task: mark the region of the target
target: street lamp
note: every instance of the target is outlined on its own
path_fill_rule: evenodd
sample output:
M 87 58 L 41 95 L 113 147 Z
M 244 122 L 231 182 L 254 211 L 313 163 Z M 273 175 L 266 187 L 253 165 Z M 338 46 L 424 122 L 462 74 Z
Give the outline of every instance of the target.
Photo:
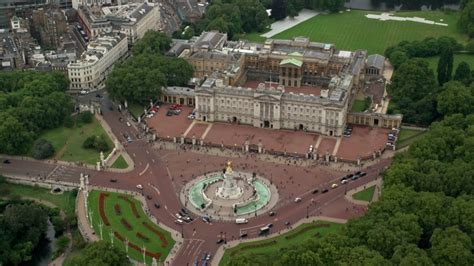
M 306 209 L 306 218 L 309 218 L 309 212 L 308 214 L 309 208 L 309 206 L 307 206 Z
M 258 204 L 254 203 L 255 213 L 255 218 L 257 215 L 257 205 Z
M 181 225 L 181 235 L 184 240 L 183 224 L 181 224 Z

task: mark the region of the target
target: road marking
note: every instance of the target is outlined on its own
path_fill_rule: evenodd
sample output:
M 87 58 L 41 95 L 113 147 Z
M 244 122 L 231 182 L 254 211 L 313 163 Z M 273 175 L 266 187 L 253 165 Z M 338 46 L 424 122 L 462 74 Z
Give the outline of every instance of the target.
M 149 166 L 148 162 L 147 165 L 146 165 L 144 170 L 138 174 L 140 175 L 138 176 L 141 176 L 148 170 Z
M 149 183 L 147 184 L 152 187 L 157 193 L 159 195 L 160 195 L 160 191 L 158 190 L 159 189 Z
M 155 160 L 153 158 L 151 159 L 154 164 L 155 162 Z
M 46 177 L 46 179 L 49 179 L 53 174 L 56 170 L 59 170 L 57 169 L 61 166 L 59 165 L 55 167 Z
M 149 152 L 150 151 L 146 150 L 146 153 L 149 154 Z
M 166 204 L 164 207 L 166 210 L 168 209 Z

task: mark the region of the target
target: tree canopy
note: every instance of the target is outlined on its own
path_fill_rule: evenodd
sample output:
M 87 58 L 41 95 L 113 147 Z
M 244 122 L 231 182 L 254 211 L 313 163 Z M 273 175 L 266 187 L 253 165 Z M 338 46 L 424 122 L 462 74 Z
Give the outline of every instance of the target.
M 470 0 L 471 1 L 465 1 L 465 5 L 462 11 L 461 10 L 461 15 L 459 20 L 458 23 L 458 27 L 471 38 L 474 38 L 474 1 Z
M 115 246 L 112 246 L 109 242 L 103 241 L 89 243 L 81 252 L 80 255 L 72 257 L 74 258 L 70 260 L 70 265 L 75 266 L 95 266 L 99 265 L 120 266 L 131 265 L 124 251 Z
M 33 141 L 42 130 L 55 128 L 62 124 L 66 117 L 71 113 L 73 106 L 71 98 L 65 93 L 68 88 L 68 79 L 61 73 L 54 72 L 50 73 L 44 73 L 28 71 L 4 72 L 0 73 L 0 153 L 15 154 L 25 154 L 31 147 Z
M 155 99 L 160 95 L 162 86 L 185 86 L 192 76 L 193 70 L 192 66 L 184 59 L 178 58 L 165 57 L 161 53 L 168 48 L 171 41 L 168 37 L 161 33 L 157 33 L 147 32 L 146 37 L 139 41 L 137 43 L 133 49 L 133 56 L 129 58 L 124 62 L 115 66 L 113 70 L 107 78 L 106 85 L 108 91 L 111 98 L 120 101 L 128 101 L 142 103 L 149 102 L 150 99 Z

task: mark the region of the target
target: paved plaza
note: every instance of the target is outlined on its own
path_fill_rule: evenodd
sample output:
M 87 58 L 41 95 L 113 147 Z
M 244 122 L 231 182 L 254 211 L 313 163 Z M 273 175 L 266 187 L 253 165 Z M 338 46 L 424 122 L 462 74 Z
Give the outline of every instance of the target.
M 169 105 L 163 105 L 155 116 L 147 120 L 147 124 L 157 133 L 158 137 L 169 140 L 175 137 L 179 140 L 182 135 L 187 139 L 203 140 L 204 144 L 217 146 L 224 145 L 229 148 L 242 149 L 246 141 L 255 148 L 260 142 L 266 152 L 286 153 L 288 155 L 302 155 L 306 154 L 312 145 L 320 156 L 328 154 L 345 160 L 356 161 L 359 157 L 366 158 L 372 156 L 373 153 L 383 150 L 385 147 L 387 137 L 388 129 L 359 126 L 353 126 L 353 131 L 351 137 L 333 137 L 325 136 L 310 132 L 285 130 L 278 130 L 259 128 L 248 125 L 242 125 L 216 122 L 211 123 L 188 119 L 187 116 L 193 109 L 189 107 L 183 107 L 181 114 L 170 116 L 165 116 Z

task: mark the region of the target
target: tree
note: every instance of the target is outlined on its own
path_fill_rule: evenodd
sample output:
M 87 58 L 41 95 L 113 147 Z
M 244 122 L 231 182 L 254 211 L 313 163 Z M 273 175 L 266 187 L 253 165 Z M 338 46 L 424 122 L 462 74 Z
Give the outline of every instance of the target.
M 287 6 L 288 4 L 286 0 L 273 0 L 272 2 L 271 13 L 271 17 L 276 20 L 280 20 L 285 18 L 287 15 Z
M 109 146 L 106 140 L 106 137 L 102 135 L 100 136 L 91 136 L 87 138 L 86 139 L 83 143 L 83 147 L 87 149 L 94 149 L 100 152 L 100 151 L 104 152 L 109 150 Z
M 398 69 L 399 66 L 408 60 L 408 55 L 407 57 L 406 53 L 400 50 L 397 50 L 390 54 L 390 61 L 394 68 L 394 69 Z
M 87 112 L 82 112 L 78 114 L 77 115 L 76 120 L 78 123 L 87 124 L 91 123 L 92 121 L 93 116 L 91 112 L 85 111 Z
M 461 15 L 458 21 L 458 27 L 464 32 L 471 38 L 474 38 L 474 1 L 469 1 L 471 2 L 467 3 L 461 12 Z
M 3 214 L 0 218 L 0 264 L 7 265 L 12 264 L 16 265 L 24 261 L 30 260 L 34 248 L 38 245 L 41 235 L 46 231 L 47 225 L 47 214 L 42 208 L 34 204 L 29 204 L 15 203 L 7 206 Z
M 33 139 L 33 135 L 24 128 L 24 127 L 17 119 L 6 113 L 0 113 L 0 121 L 3 121 L 0 124 L 0 152 L 8 154 L 22 154 L 26 153 L 29 149 L 31 145 Z
M 53 146 L 49 141 L 42 138 L 41 138 L 39 139 L 38 139 L 34 142 L 32 152 L 32 156 L 36 159 L 44 159 L 49 157 L 53 155 L 55 151 Z
M 473 91 L 467 88 L 460 82 L 454 81 L 445 84 L 444 89 L 438 96 L 438 110 L 441 114 L 446 115 L 451 115 L 456 113 L 460 113 L 466 115 L 472 112 L 474 104 L 474 98 Z
M 407 265 L 405 266 L 414 265 L 424 265 L 429 266 L 434 264 L 428 256 L 426 252 L 413 244 L 403 245 L 397 246 L 391 260 L 395 265 Z
M 460 62 L 456 69 L 455 74 L 453 79 L 457 81 L 459 81 L 463 83 L 467 86 L 469 86 L 472 81 L 472 78 L 470 66 L 467 62 L 463 61 L 461 62 Z
M 287 9 L 287 13 L 290 18 L 293 18 L 297 16 L 298 14 L 298 12 L 294 6 L 294 4 L 290 3 L 288 3 Z
M 130 265 L 130 262 L 127 257 L 124 251 L 115 246 L 113 246 L 109 243 L 104 241 L 99 241 L 97 242 L 93 242 L 88 244 L 80 254 L 80 256 L 76 256 L 70 261 L 70 265 L 75 266 L 94 266 L 98 265 L 111 266 L 119 266 Z
M 438 76 L 438 81 L 439 85 L 442 85 L 450 80 L 451 80 L 452 76 L 453 66 L 453 53 L 452 48 L 448 46 L 444 48 L 442 52 L 439 60 L 437 70 Z
M 472 246 L 472 241 L 469 236 L 464 233 L 456 227 L 449 227 L 444 230 L 440 229 L 436 229 L 431 238 L 432 247 L 430 250 L 433 261 L 440 265 L 472 265 L 474 262 L 474 256 L 472 252 L 473 244 Z
M 140 40 L 136 43 L 132 49 L 132 53 L 135 55 L 146 53 L 153 54 L 162 54 L 168 50 L 169 50 L 172 41 L 170 37 L 163 33 L 151 30 L 148 30 Z

